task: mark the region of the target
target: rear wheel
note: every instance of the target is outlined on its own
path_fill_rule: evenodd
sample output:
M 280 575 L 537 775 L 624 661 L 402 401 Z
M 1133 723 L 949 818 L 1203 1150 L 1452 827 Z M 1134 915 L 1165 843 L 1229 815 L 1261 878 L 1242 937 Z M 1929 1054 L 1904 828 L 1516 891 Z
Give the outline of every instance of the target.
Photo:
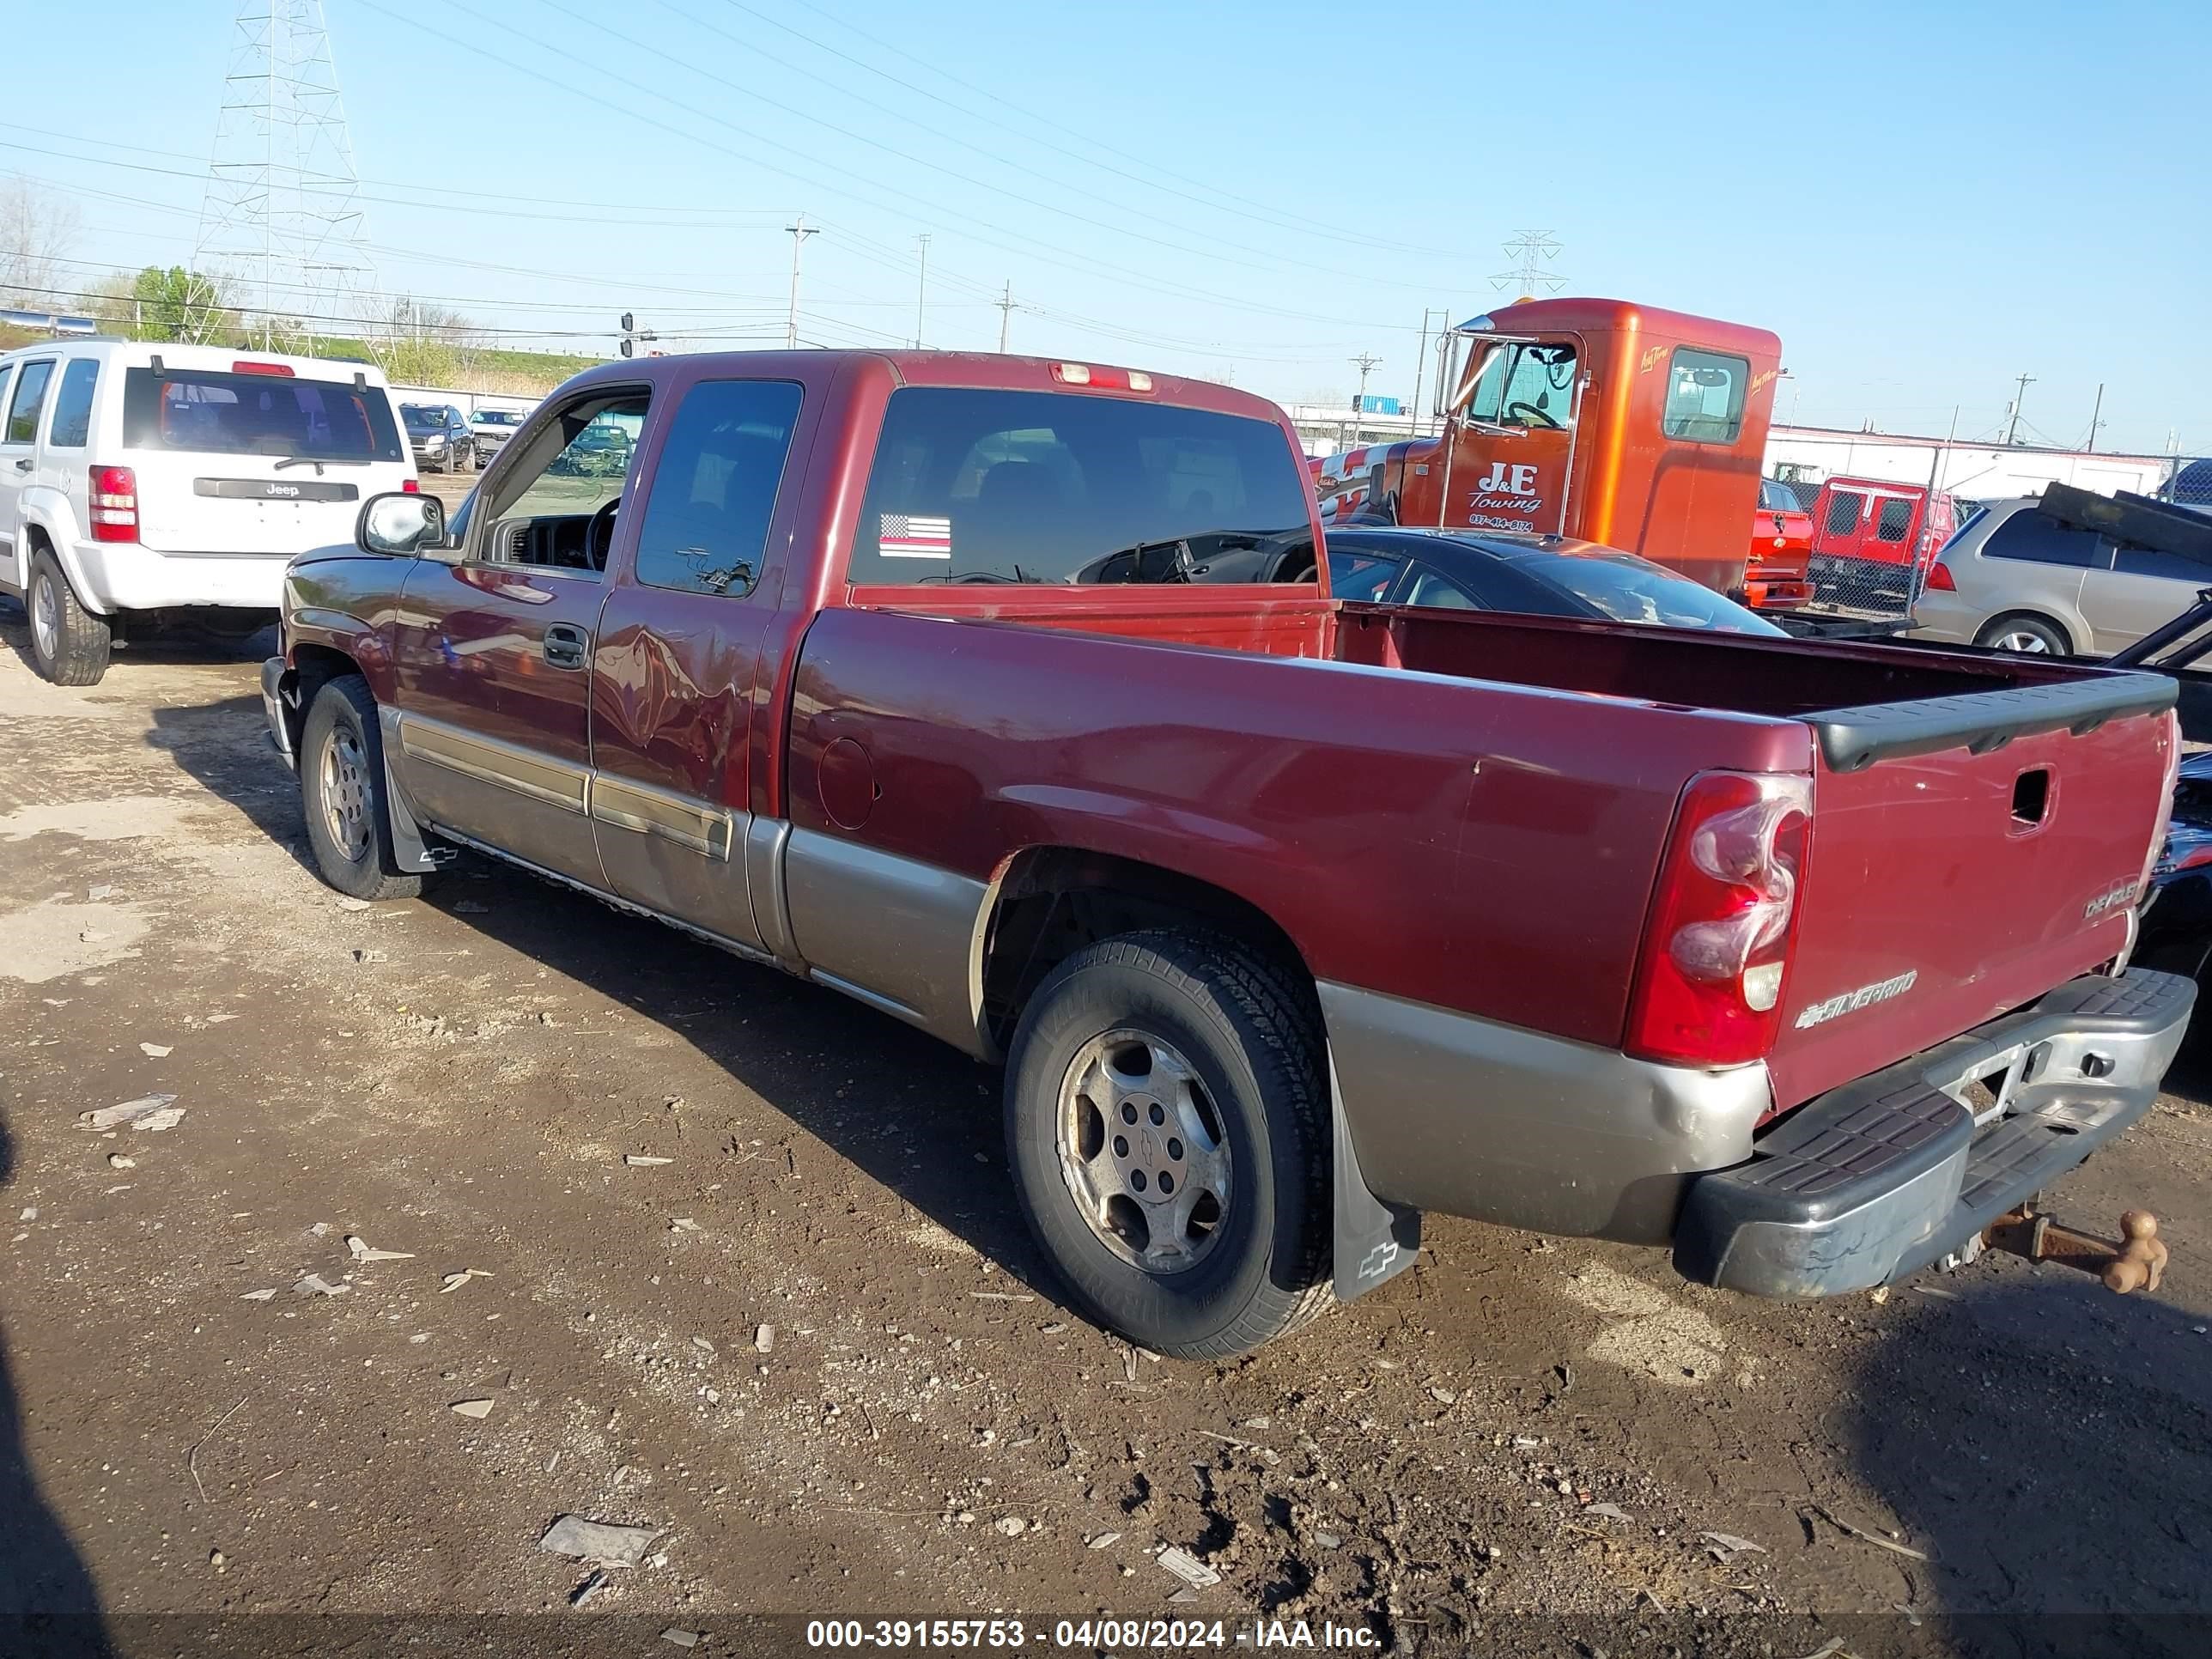
M 346 675 L 326 682 L 318 691 L 302 726 L 299 760 L 302 804 L 309 841 L 319 872 L 328 884 L 348 896 L 368 900 L 413 897 L 421 892 L 422 877 L 398 870 L 392 849 L 380 737 L 374 697 L 360 675 Z
M 34 667 L 42 678 L 60 685 L 85 686 L 99 683 L 109 665 L 112 644 L 112 623 L 82 606 L 50 550 L 40 544 L 33 554 L 27 601 Z
M 1329 1109 L 1316 1016 L 1285 973 L 1262 957 L 1220 937 L 1163 931 L 1122 935 L 1079 951 L 1048 975 L 1025 1009 L 1009 1056 L 1006 1105 L 1009 1150 L 1021 1206 L 1037 1241 L 1076 1297 L 1097 1319 L 1146 1347 L 1186 1358 L 1220 1358 L 1249 1351 L 1307 1322 L 1325 1307 L 1330 1292 Z
M 1976 643 L 2005 651 L 2027 654 L 2070 655 L 2070 643 L 2055 624 L 2038 617 L 2015 613 L 1998 618 L 1984 628 L 1977 637 Z

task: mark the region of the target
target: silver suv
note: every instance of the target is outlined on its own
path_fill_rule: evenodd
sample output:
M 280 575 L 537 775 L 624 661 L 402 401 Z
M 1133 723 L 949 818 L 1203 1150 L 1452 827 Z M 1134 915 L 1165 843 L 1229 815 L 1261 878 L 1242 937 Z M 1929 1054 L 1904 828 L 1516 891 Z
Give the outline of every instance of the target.
M 2038 512 L 2036 497 L 1990 502 L 1967 520 L 1938 554 L 1915 605 L 1916 637 L 2036 653 L 2106 655 L 2121 649 L 2176 616 L 2212 582 L 2212 566 L 2172 554 L 2117 544 L 2106 537 L 2064 525 Z

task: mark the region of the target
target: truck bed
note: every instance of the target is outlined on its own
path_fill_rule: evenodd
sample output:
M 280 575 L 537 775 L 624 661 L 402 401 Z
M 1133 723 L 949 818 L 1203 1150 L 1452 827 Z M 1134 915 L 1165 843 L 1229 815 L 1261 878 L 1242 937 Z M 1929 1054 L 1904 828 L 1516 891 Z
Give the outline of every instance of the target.
M 1778 1110 L 2020 1004 L 2124 949 L 2127 905 L 2096 902 L 2136 878 L 2166 791 L 2172 682 L 2066 663 L 1951 658 L 1857 643 L 1813 644 L 1556 620 L 1367 606 L 1244 620 L 1233 649 L 1212 618 L 1171 616 L 1142 595 L 1116 620 L 1024 597 L 992 601 L 995 621 L 926 619 L 883 610 L 825 612 L 805 640 L 790 751 L 792 821 L 836 833 L 812 796 L 822 749 L 849 737 L 874 757 L 882 803 L 866 829 L 870 843 L 990 880 L 1006 847 L 1066 845 L 1151 860 L 1226 889 L 1281 923 L 1315 975 L 1596 1045 L 1619 1046 L 1659 854 L 1687 781 L 1703 769 L 1812 773 L 1817 804 L 1782 1037 L 1770 1061 Z M 1808 1009 L 1911 973 L 1912 984 L 1875 1010 L 1798 1025 Z M 2045 775 L 2037 821 L 2014 820 L 2014 790 L 2024 773 Z M 1147 637 L 1188 627 L 1206 643 Z

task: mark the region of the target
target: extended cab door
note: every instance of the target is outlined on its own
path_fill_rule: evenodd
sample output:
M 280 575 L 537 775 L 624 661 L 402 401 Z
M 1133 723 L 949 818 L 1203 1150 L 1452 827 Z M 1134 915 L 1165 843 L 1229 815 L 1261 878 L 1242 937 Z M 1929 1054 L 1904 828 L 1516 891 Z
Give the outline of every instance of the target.
M 759 696 L 760 645 L 781 592 L 770 548 L 789 544 L 805 393 L 793 380 L 702 379 L 679 392 L 654 453 L 601 618 L 591 677 L 593 777 L 591 809 L 605 880 L 617 896 L 729 940 L 757 947 L 763 942 L 746 876 L 747 746 Z
M 606 562 L 649 396 L 643 387 L 601 386 L 548 410 L 517 441 L 525 447 L 472 505 L 460 547 L 444 557 L 422 557 L 408 577 L 395 626 L 398 686 L 396 740 L 386 747 L 419 813 L 441 827 L 594 888 L 605 885 L 590 819 L 589 684 L 592 643 L 606 590 Z

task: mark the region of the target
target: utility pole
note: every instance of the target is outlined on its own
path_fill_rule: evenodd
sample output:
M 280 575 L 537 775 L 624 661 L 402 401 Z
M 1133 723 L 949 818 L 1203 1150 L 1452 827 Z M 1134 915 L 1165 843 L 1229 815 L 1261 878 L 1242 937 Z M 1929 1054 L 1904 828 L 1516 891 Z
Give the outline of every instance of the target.
M 919 250 L 919 271 L 917 293 L 916 329 L 914 344 L 918 350 L 923 346 L 927 252 L 931 236 L 925 232 L 917 236 Z
M 2101 424 L 2101 403 L 2105 390 L 2105 383 L 2100 383 L 2097 391 L 2086 449 L 2088 453 L 2094 453 L 2097 432 Z
M 2035 377 L 2023 374 L 2016 377 L 2019 391 L 2011 407 L 2009 423 L 2006 441 L 2008 447 L 2014 445 L 2016 441 L 2026 386 L 2035 383 Z
M 1008 351 L 1011 314 L 1015 307 L 1011 295 L 1011 282 L 1007 281 L 1001 300 L 994 303 L 1002 312 L 999 350 L 1003 355 Z
M 1364 413 L 1365 386 L 1371 372 L 1382 361 L 1364 351 L 1360 356 L 1349 361 L 1359 370 L 1358 389 L 1352 404 L 1353 431 L 1356 435 L 1358 418 Z M 1350 447 L 1350 440 L 1340 434 L 1340 447 Z
M 818 233 L 818 228 L 805 226 L 803 213 L 796 216 L 796 222 L 786 228 L 793 237 L 793 252 L 791 273 L 789 307 L 787 331 L 787 349 L 795 349 L 799 343 L 798 327 L 801 252 L 805 239 Z

